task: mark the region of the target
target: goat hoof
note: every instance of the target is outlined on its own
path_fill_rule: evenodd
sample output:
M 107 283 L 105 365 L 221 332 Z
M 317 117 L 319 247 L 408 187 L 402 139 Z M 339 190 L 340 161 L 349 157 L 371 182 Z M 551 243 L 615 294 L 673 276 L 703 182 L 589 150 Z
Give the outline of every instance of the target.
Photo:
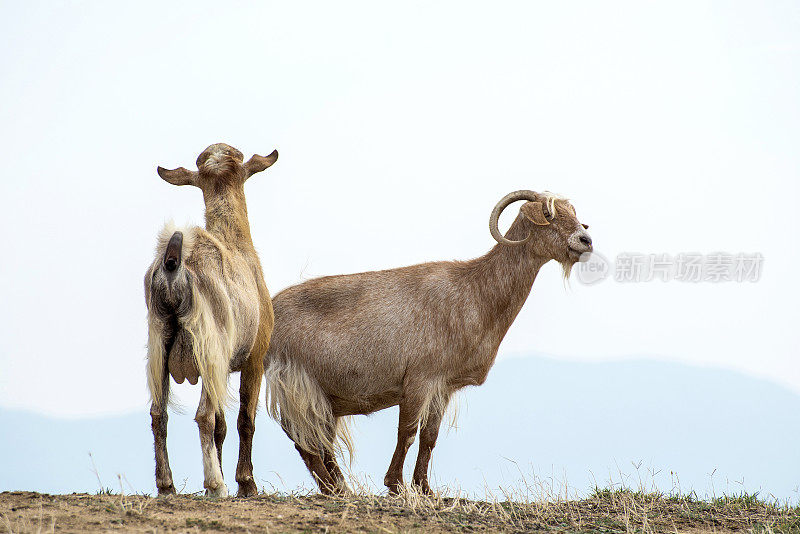
M 319 484 L 319 489 L 321 494 L 327 496 L 336 496 L 337 494 L 335 488 L 326 484 Z
M 348 487 L 346 483 L 341 483 L 337 486 L 336 493 L 337 495 L 341 497 L 345 497 L 349 495 L 351 495 L 351 491 L 349 487 Z
M 248 481 L 239 482 L 239 486 L 237 494 L 237 498 L 242 498 L 251 497 L 257 495 L 258 491 L 256 485 L 253 480 L 246 480 Z
M 209 498 L 223 498 L 228 496 L 228 491 L 226 485 L 223 483 L 216 488 L 206 488 L 205 492 L 205 496 Z
M 394 482 L 389 482 L 385 483 L 386 487 L 388 488 L 389 494 L 395 496 L 399 494 L 399 490 L 402 485 L 402 482 L 396 481 Z
M 159 487 L 158 490 L 158 496 L 161 497 L 177 494 L 175 488 L 173 484 L 168 485 L 170 486 L 163 487 Z
M 423 495 L 431 495 L 434 493 L 431 489 L 427 480 L 421 480 L 419 481 L 415 481 L 414 484 L 415 488 Z

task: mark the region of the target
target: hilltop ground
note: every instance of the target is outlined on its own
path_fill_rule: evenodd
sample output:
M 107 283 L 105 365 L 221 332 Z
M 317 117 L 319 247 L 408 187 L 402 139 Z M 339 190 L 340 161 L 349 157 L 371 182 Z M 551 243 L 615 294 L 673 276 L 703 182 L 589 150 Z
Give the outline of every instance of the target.
M 599 490 L 584 500 L 527 503 L 483 502 L 441 497 L 429 498 L 410 492 L 400 497 L 360 495 L 343 498 L 330 498 L 319 495 L 262 494 L 254 498 L 209 500 L 191 494 L 158 499 L 146 495 L 102 494 L 51 495 L 20 491 L 0 493 L 0 531 L 17 533 L 32 532 L 266 532 L 462 532 L 485 531 L 521 532 L 736 532 L 800 532 L 800 508 L 766 503 L 751 495 L 703 501 L 688 497 L 668 497 L 655 493 L 643 493 L 626 490 Z

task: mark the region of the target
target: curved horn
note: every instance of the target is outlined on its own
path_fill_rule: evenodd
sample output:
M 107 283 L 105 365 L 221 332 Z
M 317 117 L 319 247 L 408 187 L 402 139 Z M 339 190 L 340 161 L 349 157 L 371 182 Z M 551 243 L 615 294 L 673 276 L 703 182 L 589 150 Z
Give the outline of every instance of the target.
M 508 194 L 501 199 L 496 205 L 492 211 L 490 218 L 490 231 L 492 236 L 498 243 L 511 246 L 519 246 L 527 243 L 532 237 L 534 233 L 530 233 L 525 239 L 518 241 L 510 240 L 504 237 L 500 232 L 498 226 L 499 217 L 503 210 L 512 203 L 521 200 L 536 201 L 536 193 L 529 190 L 519 190 Z

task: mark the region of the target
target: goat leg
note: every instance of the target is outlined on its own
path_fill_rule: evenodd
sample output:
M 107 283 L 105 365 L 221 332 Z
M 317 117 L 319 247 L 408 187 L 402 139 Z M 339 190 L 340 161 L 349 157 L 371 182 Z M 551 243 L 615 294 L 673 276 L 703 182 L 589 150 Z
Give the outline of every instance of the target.
M 240 387 L 240 409 L 237 422 L 237 427 L 240 439 L 239 454 L 235 478 L 239 486 L 237 497 L 249 497 L 257 494 L 257 488 L 253 476 L 252 453 L 252 441 L 255 429 L 255 417 L 263 373 L 263 360 L 253 351 L 241 372 Z
M 323 463 L 335 482 L 337 493 L 344 495 L 348 493 L 349 491 L 345 478 L 336 460 L 336 456 L 334 452 L 326 449 L 322 454 Z M 337 418 L 334 418 L 334 420 L 330 427 L 329 433 L 330 443 L 335 443 L 336 440 Z
M 403 483 L 403 467 L 408 450 L 415 440 L 420 414 L 424 401 L 420 395 L 406 395 L 399 405 L 399 417 L 397 445 L 385 477 L 384 482 L 391 494 L 397 494 Z
M 413 484 L 419 488 L 424 494 L 432 494 L 428 480 L 428 468 L 433 448 L 435 447 L 442 420 L 445 406 L 437 407 L 429 414 L 428 418 L 420 432 L 420 441 L 419 450 L 413 475 Z
M 222 448 L 227 432 L 227 428 L 224 411 L 215 413 L 214 434 L 214 441 L 220 467 L 222 467 Z
M 322 455 L 323 464 L 326 468 L 333 479 L 337 493 L 342 494 L 348 493 L 349 489 L 347 485 L 343 474 L 337 463 L 334 452 L 326 451 Z
M 311 474 L 318 485 L 321 493 L 325 495 L 334 495 L 336 492 L 336 482 L 325 466 L 322 457 L 319 455 L 302 449 L 299 445 L 295 444 L 296 448 Z
M 223 478 L 215 441 L 216 411 L 204 386 L 195 419 L 198 425 L 203 460 L 204 474 L 204 486 L 206 490 L 206 496 L 213 497 L 226 497 L 228 493 Z
M 176 493 L 170 468 L 166 444 L 168 416 L 167 409 L 167 400 L 169 392 L 169 376 L 166 367 L 162 379 L 162 393 L 160 405 L 153 403 L 150 410 L 151 418 L 151 426 L 154 438 L 155 460 L 156 467 L 155 472 L 157 489 L 159 495 L 168 495 Z

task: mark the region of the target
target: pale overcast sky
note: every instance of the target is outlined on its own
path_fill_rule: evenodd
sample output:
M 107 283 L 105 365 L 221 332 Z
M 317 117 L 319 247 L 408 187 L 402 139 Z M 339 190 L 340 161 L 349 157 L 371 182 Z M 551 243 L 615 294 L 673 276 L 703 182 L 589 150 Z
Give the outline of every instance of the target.
M 564 287 L 557 264 L 543 268 L 526 305 L 500 349 L 500 358 L 544 354 L 570 359 L 656 358 L 738 370 L 800 389 L 797 246 L 800 163 L 800 6 L 796 3 L 679 2 L 662 3 L 402 2 L 203 3 L 6 2 L 0 22 L 0 105 L 2 259 L 0 269 L 0 406 L 74 416 L 142 409 L 147 401 L 144 374 L 146 330 L 142 277 L 152 257 L 156 234 L 165 220 L 203 222 L 200 190 L 170 186 L 156 176 L 155 166 L 194 168 L 194 159 L 208 144 L 223 141 L 249 155 L 280 150 L 278 164 L 249 181 L 246 189 L 253 236 L 272 292 L 310 277 L 481 255 L 493 245 L 486 222 L 494 202 L 514 189 L 554 190 L 571 198 L 582 221 L 590 225 L 596 249 L 611 260 L 621 253 L 762 253 L 763 274 L 757 283 L 614 282 Z

